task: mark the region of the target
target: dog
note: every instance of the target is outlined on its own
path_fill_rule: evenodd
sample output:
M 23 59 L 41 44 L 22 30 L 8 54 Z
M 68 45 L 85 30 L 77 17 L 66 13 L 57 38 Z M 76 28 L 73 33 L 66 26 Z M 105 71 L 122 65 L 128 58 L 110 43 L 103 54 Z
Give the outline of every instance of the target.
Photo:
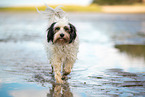
M 79 39 L 77 33 L 77 31 L 74 25 L 69 22 L 65 12 L 59 7 L 57 7 L 54 9 L 48 6 L 45 12 L 46 13 L 48 14 L 49 22 L 49 26 L 47 30 L 45 46 L 48 58 L 50 62 L 52 69 L 53 73 L 54 71 L 54 75 L 56 82 L 62 84 L 63 82 L 63 77 L 71 73 L 72 69 L 73 66 L 77 58 L 77 55 L 79 47 Z M 60 73 L 62 72 L 63 74 Z

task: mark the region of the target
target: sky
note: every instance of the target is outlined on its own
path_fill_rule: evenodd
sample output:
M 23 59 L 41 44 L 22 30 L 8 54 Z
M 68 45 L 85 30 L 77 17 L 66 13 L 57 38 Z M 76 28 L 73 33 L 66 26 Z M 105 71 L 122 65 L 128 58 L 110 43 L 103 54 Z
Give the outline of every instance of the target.
M 53 5 L 59 4 L 60 6 L 60 4 L 75 5 L 83 5 L 81 6 L 89 5 L 90 4 L 92 0 L 0 0 L 0 7 L 4 7 L 15 6 L 37 6 L 44 5 L 46 2 L 49 6 L 50 3 L 50 5 L 55 4 Z

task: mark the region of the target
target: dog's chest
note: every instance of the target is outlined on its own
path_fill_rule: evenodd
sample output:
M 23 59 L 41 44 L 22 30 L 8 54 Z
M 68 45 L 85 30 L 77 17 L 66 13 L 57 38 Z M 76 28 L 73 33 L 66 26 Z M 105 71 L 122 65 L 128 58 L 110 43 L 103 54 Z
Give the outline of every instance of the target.
M 73 48 L 72 50 L 71 46 L 67 45 L 63 46 L 59 45 L 61 46 L 56 45 L 58 46 L 54 46 L 53 49 L 53 53 L 58 55 L 58 56 L 62 57 L 70 55 L 71 52 L 73 52 Z
M 67 59 L 66 58 L 70 60 L 76 60 L 77 59 L 77 55 L 79 46 L 78 47 L 79 44 L 77 39 L 75 42 L 67 45 L 60 45 L 56 44 L 48 43 L 47 48 L 48 54 L 48 58 L 52 60 L 56 59 L 57 58 L 63 60 Z

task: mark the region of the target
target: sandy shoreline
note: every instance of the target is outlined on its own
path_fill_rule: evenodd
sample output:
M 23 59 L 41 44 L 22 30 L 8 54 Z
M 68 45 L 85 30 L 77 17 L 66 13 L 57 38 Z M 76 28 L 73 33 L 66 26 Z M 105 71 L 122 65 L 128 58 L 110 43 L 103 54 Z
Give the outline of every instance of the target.
M 107 13 L 145 13 L 145 6 L 102 6 L 102 12 Z

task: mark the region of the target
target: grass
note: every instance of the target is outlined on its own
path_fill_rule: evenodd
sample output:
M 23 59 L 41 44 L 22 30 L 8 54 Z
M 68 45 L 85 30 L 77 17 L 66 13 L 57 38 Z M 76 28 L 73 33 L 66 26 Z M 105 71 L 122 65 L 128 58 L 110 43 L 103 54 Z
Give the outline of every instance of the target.
M 101 7 L 99 6 L 93 5 L 89 5 L 91 6 L 64 6 L 64 8 L 62 8 L 63 10 L 71 12 L 101 12 Z
M 101 12 L 101 7 L 100 6 L 92 5 L 88 6 L 84 6 L 70 5 L 63 5 L 62 9 L 65 11 L 70 12 Z M 5 8 L 0 8 L 0 11 L 36 11 L 36 8 L 34 7 L 9 7 Z M 46 8 L 46 6 L 41 6 L 37 7 L 39 10 L 45 10 Z M 54 8 L 58 6 L 59 5 L 51 5 L 50 7 Z
M 99 12 L 104 13 L 145 13 L 145 4 L 141 4 L 127 5 L 111 5 L 113 6 L 109 5 L 105 6 L 106 5 L 102 6 L 94 4 L 87 6 L 70 5 L 63 5 L 62 9 L 67 12 L 96 12 L 97 14 L 97 12 L 101 13 Z M 34 7 L 9 7 L 5 8 L 0 8 L 0 11 L 19 11 L 17 12 L 22 11 L 31 11 L 36 12 L 36 8 Z M 40 10 L 44 11 L 46 8 L 46 6 L 38 6 L 40 7 L 36 7 Z M 48 5 L 53 8 L 54 8 L 58 6 L 59 5 Z
M 35 11 L 37 9 L 34 7 L 8 7 L 4 8 L 0 8 L 0 11 Z

